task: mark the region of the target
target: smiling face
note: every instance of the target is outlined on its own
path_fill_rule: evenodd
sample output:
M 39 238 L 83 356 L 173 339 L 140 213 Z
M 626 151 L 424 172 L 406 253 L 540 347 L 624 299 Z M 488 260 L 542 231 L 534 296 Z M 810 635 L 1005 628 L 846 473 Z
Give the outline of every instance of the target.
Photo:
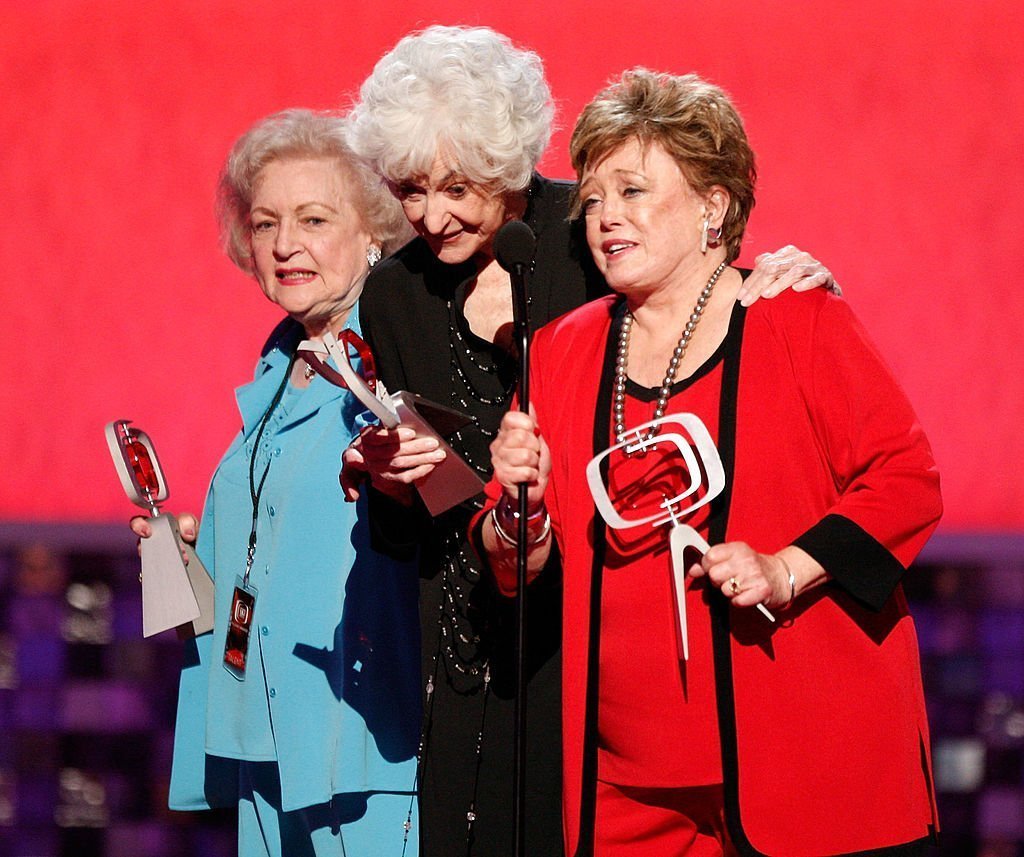
M 635 138 L 609 153 L 581 175 L 580 197 L 585 218 L 588 243 L 597 265 L 612 289 L 642 296 L 670 286 L 694 270 L 706 268 L 708 257 L 700 252 L 700 239 L 705 216 L 710 213 L 709 202 L 692 189 L 676 162 L 659 143 L 653 143 L 646 149 Z
M 418 235 L 425 239 L 431 250 L 441 261 L 450 264 L 458 264 L 473 258 L 481 269 L 493 259 L 493 240 L 498 229 L 515 215 L 508 207 L 509 194 L 496 193 L 468 180 L 439 156 L 434 162 L 429 175 L 414 176 L 391 183 L 393 192 L 402 205 L 407 219 Z
M 250 211 L 251 248 L 255 276 L 266 296 L 302 325 L 309 336 L 320 336 L 326 328 L 340 326 L 357 299 L 368 270 L 366 251 L 373 241 L 350 199 L 354 195 L 349 188 L 350 179 L 342 166 L 332 158 L 294 158 L 271 161 L 262 169 L 255 184 Z

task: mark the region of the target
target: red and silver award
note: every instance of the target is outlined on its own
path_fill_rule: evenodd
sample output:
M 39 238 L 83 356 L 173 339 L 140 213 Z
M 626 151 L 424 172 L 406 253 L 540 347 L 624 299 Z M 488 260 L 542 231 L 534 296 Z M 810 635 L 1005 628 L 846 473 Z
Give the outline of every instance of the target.
M 181 540 L 176 519 L 173 515 L 161 512 L 159 506 L 169 496 L 166 483 L 151 441 L 145 433 L 131 426 L 130 420 L 116 420 L 106 426 L 105 433 L 109 449 L 124 490 L 131 501 L 151 514 L 152 536 L 141 540 L 143 611 L 143 636 L 147 637 L 175 627 L 182 636 L 193 636 L 213 630 L 213 582 L 191 546 Z

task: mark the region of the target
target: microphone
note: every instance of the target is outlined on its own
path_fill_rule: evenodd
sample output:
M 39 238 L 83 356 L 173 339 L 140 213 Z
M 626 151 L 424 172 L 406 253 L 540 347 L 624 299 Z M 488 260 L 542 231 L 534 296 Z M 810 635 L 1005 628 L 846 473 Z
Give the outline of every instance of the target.
M 525 385 L 528 368 L 527 356 L 529 332 L 527 279 L 535 250 L 536 236 L 527 224 L 519 220 L 511 220 L 500 227 L 495 236 L 494 251 L 497 262 L 510 276 L 512 288 L 512 303 L 515 334 L 522 359 L 520 383 L 520 399 L 528 397 L 528 390 Z
M 495 256 L 500 266 L 510 274 L 522 276 L 523 272 L 528 268 L 532 261 L 536 243 L 536 236 L 527 224 L 519 220 L 511 220 L 503 225 L 497 232 L 494 244 Z

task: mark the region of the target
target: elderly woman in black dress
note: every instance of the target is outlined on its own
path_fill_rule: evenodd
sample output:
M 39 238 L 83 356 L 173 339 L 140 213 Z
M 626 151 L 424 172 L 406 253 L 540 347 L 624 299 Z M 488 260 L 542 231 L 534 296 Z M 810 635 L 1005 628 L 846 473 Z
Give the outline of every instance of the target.
M 351 146 L 377 169 L 401 203 L 417 237 L 374 270 L 360 306 L 362 329 L 375 354 L 380 377 L 390 390 L 406 389 L 469 414 L 473 422 L 448 440 L 454 449 L 485 478 L 491 473 L 488 448 L 516 385 L 517 363 L 512 351 L 511 282 L 494 258 L 493 239 L 500 226 L 513 219 L 523 219 L 538 237 L 531 281 L 530 321 L 534 329 L 607 290 L 591 261 L 579 223 L 568 219 L 572 184 L 544 179 L 534 170 L 550 139 L 553 107 L 539 57 L 486 28 L 433 27 L 402 39 L 378 64 L 364 84 L 352 116 Z M 466 540 L 466 526 L 480 504 L 473 500 L 432 520 L 413 488 L 444 457 L 436 442 L 405 429 L 367 431 L 347 450 L 342 481 L 351 498 L 357 496 L 361 479 L 370 478 L 371 523 L 378 545 L 401 557 L 420 549 L 422 650 L 425 702 L 420 774 L 423 855 L 506 854 L 513 837 L 512 796 L 514 684 L 513 629 L 509 607 L 481 577 L 479 563 Z M 526 851 L 533 857 L 561 854 L 559 703 L 560 571 L 557 555 L 531 586 L 527 756 Z M 803 252 L 788 247 L 762 261 L 739 297 L 747 303 L 791 287 L 803 289 L 832 284 L 829 272 Z

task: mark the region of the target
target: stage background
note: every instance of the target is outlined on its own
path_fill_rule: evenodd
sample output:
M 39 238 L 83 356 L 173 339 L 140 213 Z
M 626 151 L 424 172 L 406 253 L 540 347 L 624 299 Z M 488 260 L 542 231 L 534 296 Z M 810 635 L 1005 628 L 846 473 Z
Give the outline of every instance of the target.
M 673 72 L 698 71 L 728 89 L 742 112 L 760 162 L 758 198 L 741 261 L 791 241 L 828 263 L 914 401 L 937 453 L 946 503 L 945 531 L 1020 530 L 1024 524 L 1021 346 L 1024 197 L 1019 155 L 1024 95 L 1020 67 L 1024 15 L 1020 2 L 751 2 L 621 3 L 395 2 L 130 2 L 118 0 L 8 2 L 0 29 L 0 185 L 6 218 L 1 234 L 4 335 L 0 337 L 4 423 L 0 441 L 0 520 L 124 521 L 131 511 L 113 473 L 101 431 L 112 418 L 132 418 L 154 438 L 171 486 L 173 509 L 199 509 L 209 475 L 239 423 L 231 389 L 249 379 L 258 349 L 279 313 L 220 255 L 211 205 L 217 172 L 231 141 L 262 115 L 294 104 L 324 109 L 345 104 L 379 55 L 410 29 L 437 22 L 492 25 L 542 55 L 558 105 L 559 131 L 541 167 L 548 176 L 569 176 L 566 138 L 585 100 L 619 70 L 638 64 Z
M 376 59 L 408 30 L 438 22 L 491 25 L 542 55 L 559 108 L 559 131 L 541 167 L 547 175 L 568 177 L 567 138 L 578 109 L 610 78 L 633 64 L 674 72 L 699 71 L 733 93 L 760 159 L 758 198 L 741 262 L 792 241 L 827 262 L 909 393 L 933 443 L 943 478 L 946 519 L 905 584 L 918 624 L 944 835 L 940 857 L 1024 857 L 1024 431 L 1021 346 L 1024 189 L 1019 151 L 1024 130 L 1024 9 L 1018 0 L 806 2 L 608 2 L 354 2 L 183 0 L 0 0 L 0 179 L 2 278 L 0 481 L 0 857 L 226 857 L 235 851 L 232 815 L 168 813 L 165 806 L 180 646 L 170 633 L 142 640 L 136 546 L 125 524 L 132 511 L 113 472 L 101 430 L 112 418 L 132 418 L 153 437 L 170 480 L 173 510 L 198 510 L 213 466 L 239 425 L 231 389 L 249 380 L 260 345 L 280 314 L 219 253 L 212 205 L 217 172 L 232 141 L 259 117 L 288 106 L 344 107 Z

